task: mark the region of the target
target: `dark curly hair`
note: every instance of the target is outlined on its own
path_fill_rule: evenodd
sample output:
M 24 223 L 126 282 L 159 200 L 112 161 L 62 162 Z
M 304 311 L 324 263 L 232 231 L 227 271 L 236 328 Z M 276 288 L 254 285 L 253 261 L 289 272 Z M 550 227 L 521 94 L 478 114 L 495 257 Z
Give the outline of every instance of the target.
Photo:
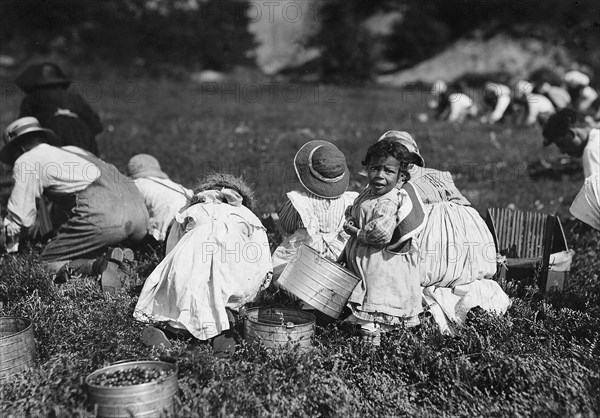
M 555 139 L 564 135 L 568 132 L 569 129 L 575 127 L 582 119 L 579 113 L 572 109 L 566 108 L 560 110 L 549 118 L 544 126 L 542 135 L 545 138 L 544 145 L 547 145 L 555 141 Z
M 410 175 L 407 167 L 413 162 L 413 159 L 411 153 L 404 145 L 392 140 L 384 139 L 370 146 L 367 151 L 365 158 L 361 163 L 362 165 L 366 167 L 371 159 L 376 158 L 386 158 L 391 156 L 400 162 L 399 174 L 403 181 L 407 181 L 410 180 Z
M 253 212 L 256 210 L 257 204 L 254 191 L 247 183 L 244 178 L 225 173 L 211 173 L 204 178 L 197 187 L 194 192 L 195 194 L 207 190 L 218 190 L 224 187 L 236 190 L 242 197 L 242 204 Z M 195 195 L 192 199 L 191 204 L 199 203 Z

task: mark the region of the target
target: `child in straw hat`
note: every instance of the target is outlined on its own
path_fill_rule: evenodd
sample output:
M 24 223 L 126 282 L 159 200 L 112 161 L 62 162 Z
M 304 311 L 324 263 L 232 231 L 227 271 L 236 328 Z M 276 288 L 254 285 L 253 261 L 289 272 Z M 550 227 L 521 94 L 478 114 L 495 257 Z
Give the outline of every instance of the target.
M 366 166 L 369 185 L 355 200 L 344 225 L 345 231 L 351 235 L 340 261 L 345 261 L 349 269 L 363 279 L 355 288 L 348 301 L 352 314 L 346 321 L 361 325 L 363 340 L 379 346 L 381 333 L 399 326 L 414 326 L 419 324 L 418 314 L 422 311 L 419 275 L 418 253 L 412 241 L 425 226 L 426 218 L 423 205 L 415 188 L 409 181 L 407 148 L 397 142 L 384 140 L 369 147 L 362 165 Z
M 130 159 L 127 166 L 127 175 L 133 179 L 136 186 L 144 198 L 150 217 L 148 228 L 149 239 L 157 244 L 165 241 L 168 229 L 179 210 L 188 205 L 194 192 L 169 179 L 168 175 L 162 171 L 158 159 L 148 154 L 138 154 Z
M 279 276 L 287 264 L 295 255 L 298 248 L 303 243 L 313 248 L 327 258 L 337 260 L 350 236 L 343 230 L 345 209 L 352 204 L 358 193 L 347 191 L 350 177 L 344 154 L 332 143 L 320 140 L 314 140 L 305 144 L 299 149 L 294 158 L 294 166 L 297 177 L 304 190 L 287 192 L 288 201 L 283 204 L 278 212 L 280 226 L 288 235 L 273 254 L 274 279 Z

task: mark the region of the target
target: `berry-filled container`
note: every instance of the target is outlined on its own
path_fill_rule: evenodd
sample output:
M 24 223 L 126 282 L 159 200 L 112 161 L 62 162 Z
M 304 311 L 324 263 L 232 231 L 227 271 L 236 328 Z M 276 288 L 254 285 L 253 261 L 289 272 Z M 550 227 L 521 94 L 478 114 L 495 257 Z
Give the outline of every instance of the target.
M 145 361 L 130 361 L 118 363 L 95 371 L 87 376 L 85 380 L 88 389 L 89 401 L 97 406 L 97 417 L 172 417 L 176 416 L 175 405 L 175 397 L 178 391 L 177 364 L 160 361 L 143 360 Z

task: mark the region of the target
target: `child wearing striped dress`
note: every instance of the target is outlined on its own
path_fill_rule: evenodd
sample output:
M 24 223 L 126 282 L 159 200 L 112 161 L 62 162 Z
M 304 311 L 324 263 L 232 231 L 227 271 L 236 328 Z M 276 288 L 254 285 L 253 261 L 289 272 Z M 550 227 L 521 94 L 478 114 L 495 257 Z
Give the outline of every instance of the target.
M 399 326 L 411 327 L 419 324 L 418 314 L 422 311 L 421 294 L 419 279 L 418 253 L 412 241 L 424 227 L 426 221 L 423 205 L 413 185 L 409 182 L 410 176 L 407 169 L 409 156 L 407 148 L 395 141 L 383 140 L 369 147 L 364 163 L 370 184 L 357 198 L 348 213 L 344 229 L 351 236 L 339 261 L 345 261 L 349 269 L 362 279 L 349 298 L 348 305 L 353 314 L 346 320 L 360 325 L 363 338 L 374 345 L 380 345 L 380 334 Z M 400 181 L 402 187 L 396 187 Z
M 311 247 L 328 259 L 335 260 L 340 256 L 349 237 L 343 230 L 344 216 L 347 207 L 352 204 L 358 193 L 347 191 L 349 180 L 349 173 L 344 154 L 334 145 L 328 141 L 314 140 L 303 145 L 296 154 L 294 160 L 294 168 L 303 190 L 287 192 L 288 200 L 281 207 L 278 212 L 280 227 L 287 236 L 273 254 L 274 279 L 278 278 L 286 266 L 293 258 L 302 243 Z

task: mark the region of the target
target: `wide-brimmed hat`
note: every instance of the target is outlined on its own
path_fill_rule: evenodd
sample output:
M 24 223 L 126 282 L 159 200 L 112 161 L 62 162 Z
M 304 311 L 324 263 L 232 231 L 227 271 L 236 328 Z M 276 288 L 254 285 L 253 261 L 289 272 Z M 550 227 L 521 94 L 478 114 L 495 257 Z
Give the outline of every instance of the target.
M 422 167 L 425 165 L 424 160 L 420 153 L 416 142 L 412 136 L 408 132 L 402 131 L 386 131 L 378 140 L 378 142 L 386 139 L 394 141 L 399 143 L 405 146 L 411 154 L 416 157 L 418 161 L 417 164 Z
M 319 140 L 314 140 L 305 144 L 299 149 L 294 158 L 294 165 L 297 176 L 303 187 L 310 192 L 320 197 L 327 198 L 337 198 L 347 191 L 349 183 L 350 175 L 344 154 L 333 144 L 327 141 Z
M 134 156 L 129 160 L 126 171 L 128 176 L 134 179 L 148 177 L 155 177 L 165 179 L 169 178 L 167 174 L 163 172 L 157 159 L 151 155 L 147 154 L 139 154 Z
M 42 127 L 39 122 L 35 117 L 24 117 L 16 120 L 7 126 L 3 133 L 4 146 L 0 151 L 0 161 L 10 164 L 13 162 L 15 153 L 15 148 L 25 136 L 37 132 L 48 144 L 54 144 L 57 138 L 55 133 L 52 130 Z
M 39 87 L 52 86 L 67 86 L 71 84 L 71 80 L 67 78 L 61 68 L 56 64 L 49 62 L 45 62 L 43 63 L 33 64 L 28 67 L 17 77 L 16 82 L 17 86 L 27 93 L 28 93 Z

